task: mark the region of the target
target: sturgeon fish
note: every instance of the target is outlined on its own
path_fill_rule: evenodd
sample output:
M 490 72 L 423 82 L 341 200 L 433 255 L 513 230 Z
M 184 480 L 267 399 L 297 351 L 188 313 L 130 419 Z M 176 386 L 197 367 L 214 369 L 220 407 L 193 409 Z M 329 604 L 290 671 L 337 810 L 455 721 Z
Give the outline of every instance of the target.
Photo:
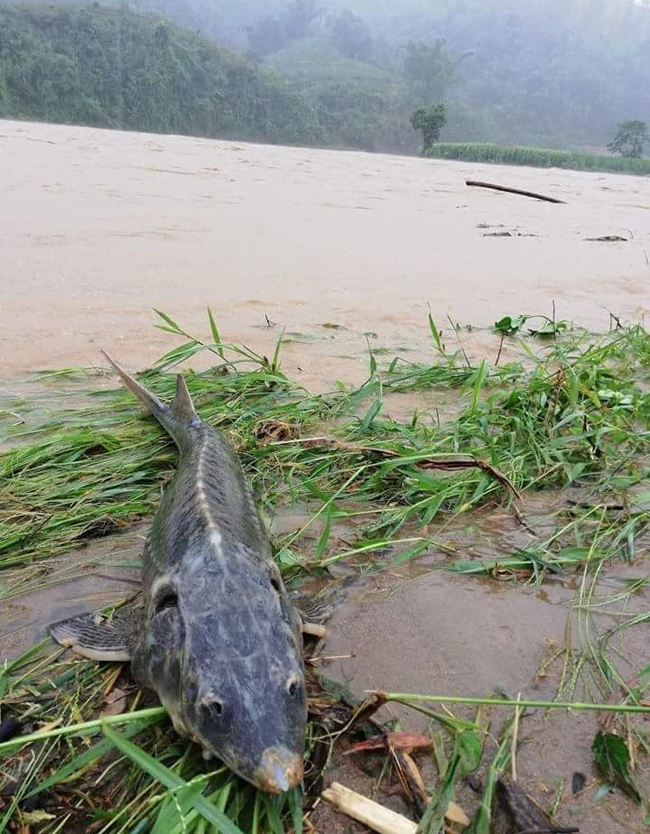
M 302 780 L 307 710 L 300 617 L 292 605 L 272 555 L 269 540 L 237 456 L 225 438 L 198 417 L 184 379 L 179 373 L 174 404 L 167 406 L 104 354 L 123 382 L 172 437 L 180 452 L 177 473 L 164 493 L 144 547 L 142 605 L 133 619 L 84 615 L 50 626 L 50 635 L 58 642 L 93 660 L 130 661 L 134 678 L 141 687 L 155 691 L 179 734 L 200 743 L 206 757 L 216 756 L 243 778 L 266 792 L 279 793 L 295 787 Z

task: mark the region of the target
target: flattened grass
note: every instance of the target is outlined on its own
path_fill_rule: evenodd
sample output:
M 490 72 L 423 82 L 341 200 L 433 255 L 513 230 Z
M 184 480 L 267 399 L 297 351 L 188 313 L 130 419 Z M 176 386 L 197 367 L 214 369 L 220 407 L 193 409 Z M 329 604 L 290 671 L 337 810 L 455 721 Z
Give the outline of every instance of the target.
M 431 363 L 380 362 L 380 352 L 371 353 L 367 383 L 353 390 L 341 384 L 329 395 L 313 395 L 286 379 L 280 368 L 280 345 L 271 360 L 223 343 L 211 317 L 209 341 L 194 339 L 165 315 L 162 326 L 184 339 L 143 380 L 164 399 L 173 396 L 173 365 L 208 350 L 216 359 L 214 369 L 185 375 L 202 417 L 227 433 L 237 449 L 266 514 L 294 505 L 312 508 L 300 525 L 273 541 L 279 565 L 290 580 L 342 559 L 362 570 L 396 559 L 413 558 L 435 544 L 437 534 L 490 501 L 513 507 L 526 525 L 525 510 L 514 494 L 578 486 L 585 500 L 557 517 L 551 533 L 531 534 L 529 545 L 502 558 L 468 560 L 452 553 L 443 567 L 465 573 L 511 572 L 540 583 L 548 573 L 596 577 L 605 564 L 638 560 L 647 548 L 650 502 L 648 454 L 650 443 L 650 336 L 640 325 L 599 336 L 570 329 L 551 341 L 526 337 L 522 363 L 496 368 L 485 362 L 472 366 L 463 355 L 447 354 L 438 339 Z M 34 650 L 0 670 L 0 701 L 4 711 L 40 732 L 41 741 L 19 752 L 0 752 L 6 772 L 19 773 L 18 787 L 0 819 L 30 821 L 28 797 L 46 796 L 38 831 L 91 831 L 104 834 L 139 831 L 207 832 L 224 816 L 244 834 L 271 834 L 301 827 L 302 801 L 298 792 L 278 800 L 256 793 L 221 766 L 209 771 L 195 750 L 178 740 L 159 710 L 142 714 L 141 694 L 127 690 L 127 720 L 117 732 L 100 725 L 55 736 L 47 730 L 96 719 L 117 679 L 116 669 L 56 654 L 49 660 Z M 30 403 L 13 403 L 0 424 L 12 445 L 0 455 L 0 565 L 6 577 L 37 566 L 47 582 L 48 558 L 152 514 L 174 468 L 175 450 L 153 420 L 142 415 L 127 392 L 85 390 L 83 406 L 18 423 Z M 455 416 L 433 424 L 417 416 L 403 422 L 384 416 L 384 400 L 391 392 L 451 391 L 461 404 Z M 601 677 L 598 692 L 605 699 L 620 681 L 604 640 L 585 647 Z M 332 732 L 315 717 L 309 731 L 308 748 Z M 337 522 L 355 521 L 343 544 L 337 535 Z M 595 604 L 585 578 L 581 595 L 583 608 Z M 483 465 L 458 469 L 455 464 L 473 459 Z M 628 692 L 629 704 L 638 705 L 641 692 Z M 466 721 L 453 732 L 467 732 Z

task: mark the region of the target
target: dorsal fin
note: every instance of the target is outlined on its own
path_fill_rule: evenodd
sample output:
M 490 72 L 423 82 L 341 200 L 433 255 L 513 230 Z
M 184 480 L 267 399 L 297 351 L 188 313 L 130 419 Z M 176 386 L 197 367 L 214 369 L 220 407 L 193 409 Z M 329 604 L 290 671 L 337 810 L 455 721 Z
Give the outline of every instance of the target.
M 176 417 L 186 420 L 191 420 L 197 416 L 189 390 L 185 381 L 182 375 L 178 373 L 177 378 L 176 394 L 172 406 L 172 411 Z

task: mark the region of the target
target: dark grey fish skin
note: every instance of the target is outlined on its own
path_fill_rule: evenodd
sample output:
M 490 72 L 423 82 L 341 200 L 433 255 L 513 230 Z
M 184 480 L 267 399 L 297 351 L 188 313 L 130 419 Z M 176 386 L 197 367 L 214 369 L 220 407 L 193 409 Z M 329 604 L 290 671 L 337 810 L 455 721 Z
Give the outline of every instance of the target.
M 181 453 L 176 474 L 163 495 L 143 555 L 144 615 L 130 642 L 132 669 L 138 684 L 156 691 L 179 732 L 200 743 L 208 755 L 216 755 L 242 777 L 266 791 L 277 793 L 295 787 L 302 779 L 307 702 L 304 675 L 300 621 L 292 606 L 272 555 L 268 538 L 236 454 L 224 437 L 197 417 L 182 376 L 178 377 L 177 395 L 171 408 L 161 402 L 109 359 L 127 387 L 144 403 L 174 439 Z

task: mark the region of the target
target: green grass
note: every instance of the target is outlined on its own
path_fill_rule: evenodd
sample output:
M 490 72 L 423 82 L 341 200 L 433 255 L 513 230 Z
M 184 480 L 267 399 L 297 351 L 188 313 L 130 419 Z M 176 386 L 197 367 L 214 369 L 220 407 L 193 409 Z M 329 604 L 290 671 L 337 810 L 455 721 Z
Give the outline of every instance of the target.
M 202 418 L 227 433 L 239 453 L 266 516 L 290 507 L 309 508 L 304 521 L 272 542 L 278 563 L 289 583 L 341 559 L 360 572 L 419 556 L 485 504 L 501 504 L 526 523 L 526 495 L 577 486 L 585 502 L 557 513 L 549 533 L 532 535 L 526 548 L 490 559 L 469 559 L 451 548 L 439 567 L 467 575 L 508 573 L 540 584 L 548 576 L 583 577 L 576 605 L 583 639 L 581 653 L 564 650 L 565 669 L 555 705 L 575 699 L 578 677 L 588 671 L 590 686 L 583 690 L 587 710 L 608 699 L 623 681 L 608 645 L 612 634 L 597 638 L 589 623 L 592 610 L 603 602 L 595 596 L 596 579 L 609 564 L 639 562 L 647 550 L 650 519 L 650 393 L 650 336 L 640 325 L 597 335 L 570 328 L 509 337 L 522 348 L 522 361 L 505 366 L 472 365 L 462 353 L 447 353 L 435 322 L 430 321 L 431 362 L 383 361 L 384 351 L 369 352 L 368 380 L 356 389 L 340 384 L 329 394 L 315 396 L 287 379 L 281 371 L 281 341 L 270 360 L 238 345 L 225 345 L 211 317 L 208 341 L 194 337 L 161 313 L 161 327 L 183 340 L 143 378 L 162 398 L 172 397 L 175 365 L 207 351 L 216 364 L 206 372 L 185 374 Z M 57 652 L 49 658 L 37 648 L 0 670 L 2 717 L 13 715 L 37 729 L 39 741 L 19 751 L 0 746 L 5 770 L 22 769 L 19 790 L 3 809 L 0 823 L 31 820 L 21 803 L 31 795 L 48 795 L 37 830 L 50 834 L 58 831 L 131 832 L 210 832 L 220 813 L 246 834 L 271 834 L 300 828 L 302 800 L 297 792 L 276 801 L 252 790 L 222 767 L 209 770 L 194 748 L 177 739 L 160 709 L 142 711 L 142 698 L 114 666 L 102 666 Z M 83 395 L 84 405 L 44 415 L 33 410 L 28 400 L 1 405 L 0 440 L 15 443 L 0 455 L 0 597 L 6 600 L 27 582 L 49 583 L 51 558 L 152 514 L 175 466 L 175 450 L 154 421 L 121 389 L 97 391 L 86 376 L 67 373 L 49 379 Z M 459 407 L 449 419 L 394 421 L 384 415 L 384 401 L 394 392 L 452 393 Z M 106 693 L 116 682 L 129 693 L 118 733 L 98 718 Z M 482 747 L 483 731 L 438 715 L 456 747 L 472 735 L 474 748 Z M 309 753 L 332 742 L 332 728 L 322 715 L 315 715 L 307 736 Z M 462 770 L 451 757 L 436 799 L 439 814 Z M 625 689 L 625 708 L 640 704 L 644 685 Z M 488 831 L 489 810 L 483 803 L 474 831 Z M 617 630 L 639 626 L 645 619 L 631 616 L 618 623 Z M 509 700 L 489 698 L 482 706 L 513 706 Z M 422 711 L 418 697 L 393 695 Z M 632 583 L 616 597 L 623 601 L 639 587 Z M 501 757 L 485 790 L 491 794 Z M 461 702 L 470 703 L 482 693 L 470 693 Z
M 554 167 L 582 171 L 596 171 L 650 175 L 650 159 L 628 159 L 620 157 L 588 154 L 566 151 L 513 146 L 512 147 L 489 143 L 451 143 L 441 142 L 426 151 L 425 155 L 430 158 L 492 163 L 510 165 L 518 165 L 547 168 Z

